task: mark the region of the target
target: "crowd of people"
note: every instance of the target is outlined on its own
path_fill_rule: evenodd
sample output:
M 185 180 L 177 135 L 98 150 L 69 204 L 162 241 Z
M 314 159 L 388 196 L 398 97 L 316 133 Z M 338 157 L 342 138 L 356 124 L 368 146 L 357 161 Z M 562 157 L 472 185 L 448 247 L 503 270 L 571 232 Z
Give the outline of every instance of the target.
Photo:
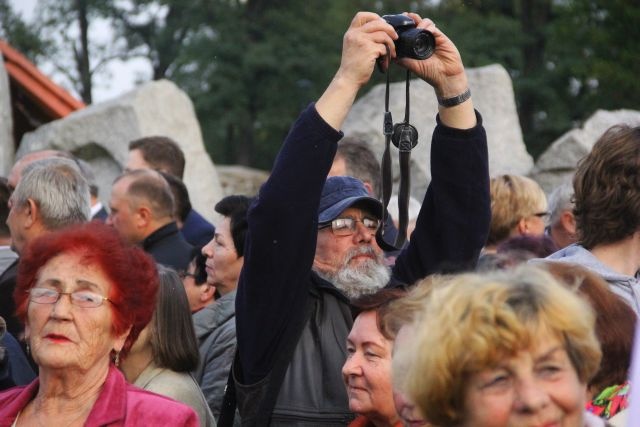
M 489 176 L 487 145 L 482 116 L 474 107 L 463 63 L 455 44 L 430 20 L 408 13 L 418 29 L 432 33 L 436 49 L 427 60 L 396 56 L 396 29 L 375 13 L 358 12 L 344 35 L 340 67 L 322 95 L 295 119 L 267 179 L 255 197 L 231 194 L 212 207 L 220 219 L 214 226 L 192 208 L 182 177 L 186 160 L 177 142 L 161 135 L 130 141 L 126 167 L 113 183 L 107 207 L 101 204 L 92 166 L 68 153 L 54 150 L 33 151 L 17 160 L 7 178 L 0 179 L 0 391 L 0 426 L 64 425 L 287 426 L 463 427 L 552 426 L 587 427 L 624 425 L 632 385 L 629 379 L 636 319 L 640 311 L 640 178 L 640 127 L 616 126 L 607 131 L 578 166 L 574 178 L 547 195 L 533 179 L 516 175 Z M 340 129 L 356 97 L 376 69 L 393 63 L 410 71 L 434 90 L 440 108 L 431 143 L 431 179 L 423 201 L 410 200 L 408 240 L 403 247 L 384 251 L 376 238 L 380 229 L 391 241 L 398 232 L 397 209 L 384 216 L 380 165 L 367 142 L 343 135 Z

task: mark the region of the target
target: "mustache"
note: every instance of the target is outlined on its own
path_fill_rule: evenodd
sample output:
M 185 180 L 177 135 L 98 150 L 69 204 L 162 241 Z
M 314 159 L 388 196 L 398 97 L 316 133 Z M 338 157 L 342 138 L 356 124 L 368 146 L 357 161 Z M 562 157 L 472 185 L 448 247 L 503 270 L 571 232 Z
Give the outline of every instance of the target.
M 363 247 L 358 247 L 351 249 L 346 253 L 345 257 L 344 266 L 347 266 L 351 261 L 355 257 L 364 255 L 367 256 L 371 256 L 375 261 L 380 262 L 382 261 L 380 255 L 370 246 L 361 246 Z

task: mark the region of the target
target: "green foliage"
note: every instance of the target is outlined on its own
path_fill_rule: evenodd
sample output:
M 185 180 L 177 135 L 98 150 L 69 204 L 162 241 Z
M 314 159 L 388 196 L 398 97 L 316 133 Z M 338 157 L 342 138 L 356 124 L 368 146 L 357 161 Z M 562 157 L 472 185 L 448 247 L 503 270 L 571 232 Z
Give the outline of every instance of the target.
M 48 43 L 46 39 L 41 38 L 38 32 L 25 23 L 22 18 L 13 11 L 9 0 L 0 0 L 0 38 L 5 40 L 24 55 L 33 61 L 42 56 L 48 47 Z
M 193 40 L 184 53 L 190 60 L 183 59 L 172 78 L 189 92 L 196 105 L 207 146 L 215 161 L 221 163 L 240 163 L 268 169 L 292 121 L 305 105 L 319 96 L 338 66 L 342 34 L 349 22 L 343 13 L 344 1 L 302 3 L 292 0 L 275 2 L 248 2 L 244 4 L 230 3 L 227 8 L 218 7 L 210 19 L 211 29 Z
M 302 108 L 319 97 L 338 67 L 343 34 L 357 10 L 370 10 L 382 14 L 412 10 L 432 19 L 458 45 L 467 68 L 501 63 L 512 76 L 518 110 L 526 144 L 531 154 L 538 155 L 559 135 L 584 120 L 597 109 L 640 108 L 640 63 L 637 59 L 635 43 L 640 37 L 640 3 L 629 0 L 363 0 L 189 0 L 41 0 L 39 25 L 32 29 L 14 15 L 6 0 L 0 0 L 0 34 L 33 57 L 46 53 L 52 59 L 62 58 L 67 51 L 80 51 L 76 41 L 67 30 L 76 26 L 75 6 L 85 3 L 88 20 L 107 19 L 116 30 L 113 40 L 103 46 L 91 44 L 91 76 L 109 59 L 142 56 L 151 60 L 154 78 L 169 78 L 186 91 L 193 101 L 201 124 L 206 147 L 216 163 L 237 163 L 269 169 L 290 125 Z M 59 67 L 72 77 L 77 76 L 78 67 L 68 60 Z M 375 72 L 370 84 L 360 92 L 385 80 Z M 405 73 L 393 72 L 392 80 L 402 80 Z

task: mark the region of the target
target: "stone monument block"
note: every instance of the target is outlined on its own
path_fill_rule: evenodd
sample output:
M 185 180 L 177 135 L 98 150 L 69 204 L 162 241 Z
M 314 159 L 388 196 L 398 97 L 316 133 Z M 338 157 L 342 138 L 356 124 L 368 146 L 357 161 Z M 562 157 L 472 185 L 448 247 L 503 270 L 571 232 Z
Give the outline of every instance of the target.
M 488 140 L 490 175 L 509 173 L 527 175 L 533 167 L 533 159 L 526 151 L 518 118 L 511 79 L 506 70 L 500 65 L 492 65 L 466 70 L 475 108 L 481 113 Z M 419 135 L 419 143 L 412 152 L 411 171 L 412 195 L 421 201 L 430 180 L 430 155 L 431 137 L 436 124 L 435 118 L 438 111 L 438 105 L 433 89 L 426 83 L 418 79 L 413 79 L 410 88 L 410 122 L 417 128 Z M 384 150 L 383 122 L 385 83 L 380 83 L 356 102 L 343 127 L 345 134 L 363 139 L 369 143 L 380 159 Z M 390 107 L 395 123 L 402 121 L 404 117 L 405 97 L 405 82 L 392 83 L 390 90 Z M 398 150 L 392 146 L 392 162 L 395 182 L 399 181 Z M 392 67 L 391 73 L 404 73 L 398 67 Z M 374 77 L 379 76 L 380 81 L 385 81 L 381 74 L 374 73 Z
M 15 148 L 13 137 L 13 124 L 9 78 L 4 65 L 2 55 L 0 55 L 0 176 L 7 176 L 12 166 Z
M 100 199 L 108 201 L 113 179 L 122 171 L 128 152 L 128 143 L 132 140 L 146 136 L 161 135 L 169 137 L 176 141 L 184 152 L 186 160 L 184 182 L 189 190 L 192 206 L 210 220 L 214 218 L 213 206 L 224 195 L 213 163 L 205 150 L 200 129 L 192 103 L 188 96 L 173 83 L 167 80 L 161 80 L 148 83 L 115 99 L 89 106 L 64 118 L 44 125 L 23 137 L 17 155 L 47 148 L 65 150 L 75 154 L 87 161 L 94 167 L 100 190 Z
M 628 110 L 620 110 L 612 111 L 598 110 L 586 120 L 582 127 L 570 130 L 555 141 L 548 148 L 538 159 L 532 172 L 532 176 L 543 188 L 548 195 L 554 188 L 573 176 L 579 160 L 591 151 L 594 144 L 607 129 L 616 124 L 626 124 L 632 126 L 640 126 L 640 111 Z

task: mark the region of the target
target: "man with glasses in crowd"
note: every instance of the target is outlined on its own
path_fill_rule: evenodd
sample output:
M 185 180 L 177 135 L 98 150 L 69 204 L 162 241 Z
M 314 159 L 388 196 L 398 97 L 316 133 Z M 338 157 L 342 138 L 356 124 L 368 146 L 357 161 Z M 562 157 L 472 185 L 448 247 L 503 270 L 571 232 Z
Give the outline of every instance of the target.
M 352 177 L 327 177 L 342 134 L 339 130 L 360 88 L 369 80 L 377 58 L 389 49 L 395 55 L 394 40 L 397 36 L 393 28 L 376 14 L 361 12 L 354 19 L 344 38 L 341 68 L 321 98 L 304 111 L 293 126 L 278 156 L 269 179 L 262 187 L 248 214 L 249 229 L 245 245 L 245 260 L 236 297 L 236 315 L 238 352 L 233 370 L 238 408 L 244 425 L 345 425 L 353 418 L 340 370 L 347 356 L 346 339 L 353 323 L 350 300 L 386 286 L 410 285 L 429 274 L 473 268 L 487 235 L 490 218 L 489 185 L 486 137 L 479 115 L 474 112 L 461 59 L 453 43 L 429 21 L 411 14 L 419 27 L 433 32 L 436 37 L 435 54 L 426 61 L 402 59 L 400 63 L 434 86 L 442 104 L 432 144 L 432 178 L 411 242 L 398 258 L 392 271 L 384 264 L 382 250 L 374 238 L 381 221 L 382 204 L 370 196 L 362 182 Z

